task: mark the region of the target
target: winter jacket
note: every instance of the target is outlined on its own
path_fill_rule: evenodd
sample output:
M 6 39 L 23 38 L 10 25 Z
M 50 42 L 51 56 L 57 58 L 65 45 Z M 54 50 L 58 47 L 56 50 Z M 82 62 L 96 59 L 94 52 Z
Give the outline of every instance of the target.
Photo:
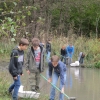
M 22 69 L 24 61 L 24 53 L 23 49 L 22 51 L 17 48 L 19 47 L 17 47 L 13 49 L 11 53 L 11 57 L 10 55 L 11 59 L 10 57 L 9 70 L 10 74 L 14 77 L 18 76 L 16 75 L 21 75 L 23 73 Z
M 64 85 L 64 74 L 66 71 L 66 67 L 64 63 L 60 61 L 59 61 L 57 66 L 55 68 L 50 61 L 48 64 L 49 68 L 49 77 L 52 77 L 53 68 L 55 73 L 56 72 L 60 77 L 62 85 Z
M 46 52 L 49 52 L 47 51 L 51 52 L 51 43 L 48 43 L 47 41 L 46 48 Z
M 67 53 L 65 49 L 63 49 L 65 50 L 61 49 L 61 54 L 62 56 L 66 56 Z
M 42 46 L 40 46 L 41 53 L 40 54 L 40 61 L 39 68 L 37 68 L 36 64 L 34 51 L 33 47 L 29 48 L 27 55 L 26 64 L 25 62 L 26 70 L 29 70 L 31 72 L 42 72 L 44 69 L 44 50 Z

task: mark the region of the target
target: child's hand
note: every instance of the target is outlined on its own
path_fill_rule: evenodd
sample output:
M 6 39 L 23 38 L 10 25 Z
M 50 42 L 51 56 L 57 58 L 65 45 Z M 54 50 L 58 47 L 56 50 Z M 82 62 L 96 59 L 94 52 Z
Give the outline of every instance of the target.
M 24 74 L 21 74 L 22 77 Z
M 30 74 L 30 72 L 31 71 L 27 70 L 27 73 Z
M 19 75 L 23 76 L 23 73 L 22 73 Z
M 52 79 L 50 78 L 49 77 L 48 82 L 51 83 Z
M 64 93 L 64 86 L 61 91 L 61 93 Z
M 15 80 L 17 79 L 17 76 L 12 78 Z

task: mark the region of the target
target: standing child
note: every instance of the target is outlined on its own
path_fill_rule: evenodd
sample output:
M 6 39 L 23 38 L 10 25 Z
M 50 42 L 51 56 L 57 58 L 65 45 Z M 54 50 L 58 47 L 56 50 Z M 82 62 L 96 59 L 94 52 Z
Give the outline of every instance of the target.
M 67 53 L 68 60 L 68 64 L 69 66 L 72 62 L 72 58 L 74 53 L 74 47 L 71 42 L 67 47 L 66 49 Z
M 49 39 L 46 44 L 46 48 L 47 58 L 46 57 L 47 62 L 49 62 L 51 53 L 51 41 Z
M 13 100 L 18 100 L 18 91 L 21 84 L 20 79 L 20 75 L 24 74 L 23 73 L 22 69 L 24 61 L 24 50 L 26 50 L 29 44 L 28 40 L 24 38 L 22 38 L 19 43 L 19 46 L 15 47 L 12 51 L 11 56 L 9 67 L 9 71 L 13 78 L 14 82 L 9 88 L 9 93 L 12 93 L 13 90 L 13 92 L 12 96 Z
M 29 75 L 29 80 L 31 91 L 39 91 L 40 76 L 40 72 L 42 72 L 44 68 L 44 51 L 43 47 L 39 45 L 40 43 L 39 39 L 37 38 L 33 38 L 32 41 L 32 45 L 29 50 L 27 54 L 27 56 L 26 65 L 25 63 L 27 72 Z
M 66 64 L 66 59 L 67 55 L 66 48 L 65 46 L 62 46 L 61 51 L 61 60 L 62 62 L 64 58 L 64 64 Z
M 50 94 L 50 99 L 48 100 L 54 100 L 55 98 L 55 87 L 53 87 L 56 86 L 59 76 L 60 78 L 60 89 L 61 91 L 59 96 L 59 100 L 64 100 L 64 94 L 63 96 L 64 90 L 64 86 L 66 79 L 66 67 L 64 63 L 60 61 L 59 62 L 59 57 L 56 55 L 55 55 L 51 57 L 51 61 L 48 63 L 49 69 L 49 77 L 48 82 L 51 82 L 51 80 L 53 85 L 55 86 L 53 86 L 52 86 Z M 54 72 L 53 70 L 54 68 Z M 53 76 L 52 74 L 53 72 Z

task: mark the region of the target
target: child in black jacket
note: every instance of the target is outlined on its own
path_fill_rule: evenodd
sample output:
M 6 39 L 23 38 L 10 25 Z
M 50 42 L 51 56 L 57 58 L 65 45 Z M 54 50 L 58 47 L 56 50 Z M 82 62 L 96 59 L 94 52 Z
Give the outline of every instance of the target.
M 62 47 L 60 53 L 61 51 L 61 61 L 65 60 L 64 61 L 64 64 L 66 64 L 66 59 L 67 53 L 65 48 L 67 47 L 63 46 Z
M 24 61 L 24 50 L 26 50 L 29 44 L 28 40 L 24 38 L 22 38 L 19 43 L 19 46 L 18 46 L 12 50 L 11 55 L 11 57 L 9 67 L 9 71 L 13 78 L 14 82 L 9 88 L 9 93 L 12 93 L 13 90 L 12 98 L 14 98 L 11 100 L 18 100 L 18 91 L 21 84 L 20 79 L 20 75 L 24 74 L 23 73 L 22 69 Z
M 48 63 L 49 62 L 51 53 L 51 41 L 49 39 L 46 44 L 46 51 L 47 54 L 46 57 L 47 55 L 46 59 Z

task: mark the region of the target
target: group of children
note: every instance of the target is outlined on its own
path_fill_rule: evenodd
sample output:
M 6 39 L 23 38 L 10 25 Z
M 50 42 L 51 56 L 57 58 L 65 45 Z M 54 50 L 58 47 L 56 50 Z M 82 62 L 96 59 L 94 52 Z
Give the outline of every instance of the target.
M 31 42 L 31 46 L 29 48 L 27 53 L 27 57 L 24 65 L 24 49 L 25 50 L 27 49 L 29 45 L 29 41 L 27 39 L 23 38 L 22 38 L 19 43 L 19 45 L 14 48 L 11 53 L 9 67 L 9 71 L 13 78 L 14 82 L 9 88 L 9 93 L 12 93 L 12 100 L 18 100 L 18 91 L 20 87 L 21 83 L 20 78 L 21 75 L 23 75 L 23 66 L 25 65 L 27 73 L 28 73 L 29 77 L 29 83 L 31 91 L 39 92 L 40 77 L 40 73 L 44 71 L 45 58 L 44 54 L 45 56 L 44 44 L 40 43 L 40 40 L 37 38 L 33 38 Z M 60 93 L 59 100 L 64 100 L 64 94 L 63 96 L 64 90 L 64 86 L 66 79 L 66 66 L 67 65 L 63 64 L 66 63 L 66 58 L 68 58 L 68 61 L 71 62 L 74 51 L 74 45 L 73 47 L 71 43 L 67 48 L 63 47 L 62 46 L 61 53 L 61 60 L 60 59 L 57 55 L 53 55 L 50 60 L 51 48 L 51 42 L 49 39 L 48 42 L 46 44 L 46 52 L 47 56 L 46 57 L 47 63 L 48 61 L 49 75 L 48 82 L 52 82 L 53 85 L 50 92 L 50 99 L 48 100 L 54 100 L 55 98 L 55 86 L 57 82 L 59 77 L 60 77 L 60 88 L 61 92 Z M 62 62 L 63 58 L 64 59 L 64 63 Z M 13 94 L 12 92 L 13 90 Z
M 74 47 L 71 42 L 66 48 L 65 44 L 63 47 L 62 45 L 61 52 L 61 61 L 63 61 L 66 66 L 66 64 L 69 65 L 72 63 L 72 59 L 74 52 Z M 78 58 L 79 64 L 82 65 L 84 61 L 85 54 L 82 52 L 80 52 Z
M 70 65 L 72 61 L 72 59 L 74 52 L 74 47 L 71 42 L 66 48 L 66 46 L 62 46 L 61 51 L 61 61 L 65 60 L 64 61 L 64 63 L 68 65 Z M 67 61 L 67 62 L 66 63 L 66 61 Z
M 19 45 L 15 47 L 12 51 L 10 56 L 9 71 L 12 76 L 12 77 L 14 81 L 14 83 L 10 86 L 8 90 L 10 94 L 11 92 L 12 96 L 12 100 L 18 100 L 18 93 L 21 83 L 20 76 L 23 75 L 23 68 L 22 70 L 23 66 L 25 65 L 27 73 L 29 74 L 29 82 L 31 91 L 33 91 L 38 92 L 39 90 L 40 77 L 40 73 L 43 72 L 44 68 L 44 53 L 45 53 L 43 45 L 40 45 L 40 40 L 37 38 L 33 38 L 31 42 L 31 46 L 30 46 L 28 51 L 27 53 L 27 57 L 24 65 L 24 49 L 25 50 L 27 49 L 29 45 L 29 41 L 27 39 L 23 38 L 22 38 L 19 43 Z M 50 56 L 51 50 L 51 46 L 50 41 L 48 41 L 46 47 L 47 59 L 48 61 Z

